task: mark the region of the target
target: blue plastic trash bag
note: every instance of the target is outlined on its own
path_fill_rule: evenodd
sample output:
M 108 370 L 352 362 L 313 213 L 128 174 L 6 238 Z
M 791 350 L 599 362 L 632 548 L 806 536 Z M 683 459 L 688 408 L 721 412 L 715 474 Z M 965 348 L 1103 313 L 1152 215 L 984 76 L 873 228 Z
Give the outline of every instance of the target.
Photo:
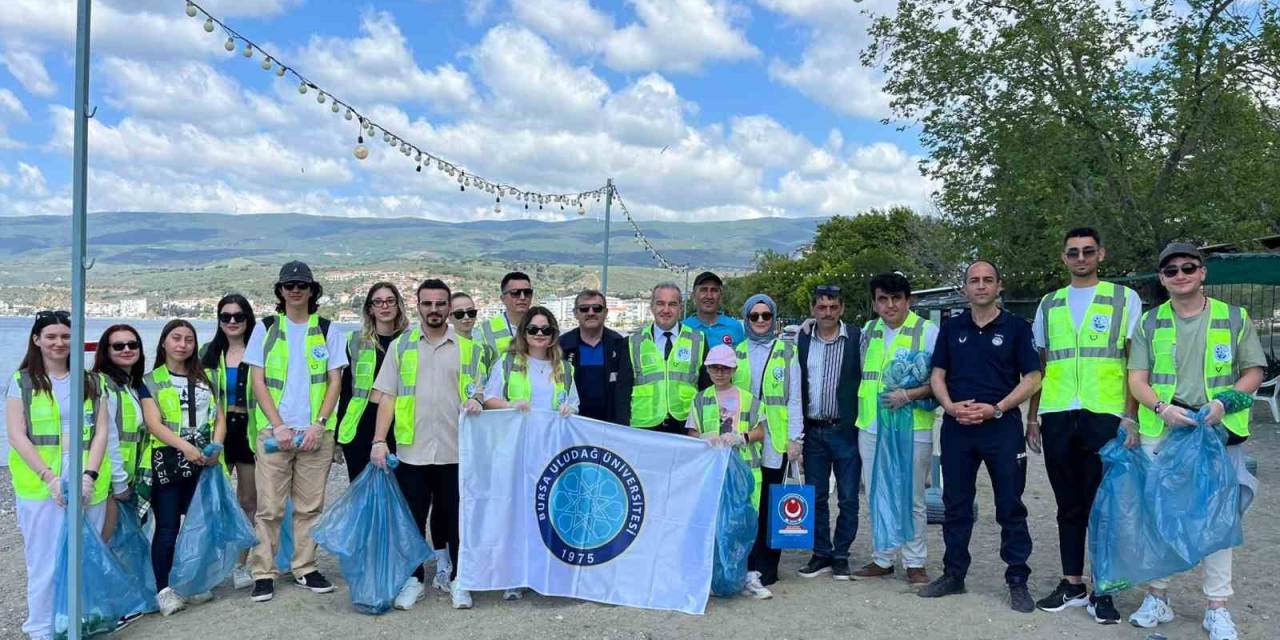
M 208 467 L 203 470 L 176 542 L 173 565 L 169 575 L 170 587 L 181 596 L 186 597 L 208 592 L 228 577 L 239 560 L 241 552 L 257 544 L 253 529 L 233 493 L 226 475 L 217 467 Z
M 387 612 L 404 583 L 432 553 L 415 523 L 407 503 L 391 471 L 370 464 L 357 477 L 342 496 L 338 498 L 312 530 L 311 535 L 320 546 L 338 558 L 341 571 L 348 585 L 353 605 L 359 612 L 375 615 Z
M 754 479 L 748 466 L 737 453 L 731 453 L 721 496 L 715 534 L 715 546 L 711 590 L 712 596 L 731 597 L 739 594 L 746 585 L 747 561 L 757 535 L 758 515 L 751 498 L 754 490 Z
M 144 610 L 148 607 L 141 583 L 123 567 L 101 538 L 101 533 L 87 517 L 82 519 L 80 535 L 81 555 L 81 597 L 82 609 L 80 633 L 85 638 L 114 631 L 121 617 Z M 70 622 L 66 609 L 68 591 L 67 548 L 70 521 L 67 517 L 62 528 L 55 577 L 54 625 L 55 637 L 67 638 Z
M 126 572 L 138 581 L 146 606 L 141 612 L 150 613 L 158 611 L 156 596 L 157 589 L 151 561 L 151 544 L 138 516 L 138 509 L 135 500 L 131 499 L 117 504 L 118 518 L 116 528 L 108 544 L 109 548 Z
M 877 412 L 877 441 L 871 478 L 870 507 L 872 513 L 873 539 L 876 551 L 888 552 L 913 539 L 915 535 L 913 512 L 914 425 L 912 411 L 916 408 L 933 409 L 926 404 L 913 402 L 896 409 L 879 405 Z M 903 353 L 896 354 L 883 373 L 882 381 L 885 393 L 922 386 L 927 381 L 930 370 L 929 354 L 922 352 Z

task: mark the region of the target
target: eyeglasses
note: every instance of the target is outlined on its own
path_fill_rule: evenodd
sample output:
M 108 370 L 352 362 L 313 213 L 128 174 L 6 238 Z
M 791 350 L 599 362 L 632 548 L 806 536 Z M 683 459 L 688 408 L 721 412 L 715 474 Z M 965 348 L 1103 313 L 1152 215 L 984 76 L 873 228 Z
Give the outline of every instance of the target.
M 248 314 L 243 312 L 237 312 L 235 313 L 219 313 L 218 315 L 219 321 L 226 324 L 237 323 L 242 323 L 246 321 L 248 317 Z
M 553 336 L 556 332 L 555 328 L 549 325 L 538 326 L 536 325 L 529 325 L 526 329 L 526 333 L 530 336 Z
M 1083 249 L 1072 248 L 1065 251 L 1065 256 L 1069 259 L 1075 260 L 1082 256 L 1087 259 L 1095 256 L 1098 252 L 1098 248 L 1094 247 L 1087 247 Z
M 374 299 L 370 301 L 370 306 L 381 308 L 390 308 L 396 305 L 397 301 L 395 298 L 386 298 L 384 299 Z
M 1170 265 L 1161 269 L 1162 275 L 1167 278 L 1172 278 L 1177 276 L 1179 272 L 1189 275 L 1194 273 L 1203 267 L 1201 264 L 1188 262 L 1180 265 Z
M 131 340 L 132 341 L 116 342 L 110 344 L 111 349 L 116 352 L 121 352 L 126 350 L 137 351 L 141 346 L 140 342 Z
M 577 306 L 577 311 L 584 314 L 589 313 L 599 314 L 605 309 L 604 305 L 596 304 L 587 305 L 585 304 Z
M 286 291 L 306 290 L 310 288 L 310 283 L 295 281 L 281 283 L 281 288 Z
M 768 321 L 772 321 L 774 315 L 770 312 L 753 312 L 748 314 L 748 318 L 751 322 Z
M 456 310 L 451 313 L 452 317 L 458 320 L 461 320 L 467 318 L 475 319 L 478 315 L 478 310 L 474 308 L 470 309 Z
M 533 294 L 533 288 L 521 288 L 519 289 L 510 289 L 504 292 L 504 295 L 509 295 L 515 298 L 532 298 Z
M 707 368 L 708 372 L 713 373 L 725 373 L 730 371 L 734 368 L 723 365 L 716 365 L 708 365 Z
M 449 305 L 449 301 L 420 301 L 419 305 L 425 308 L 443 308 Z

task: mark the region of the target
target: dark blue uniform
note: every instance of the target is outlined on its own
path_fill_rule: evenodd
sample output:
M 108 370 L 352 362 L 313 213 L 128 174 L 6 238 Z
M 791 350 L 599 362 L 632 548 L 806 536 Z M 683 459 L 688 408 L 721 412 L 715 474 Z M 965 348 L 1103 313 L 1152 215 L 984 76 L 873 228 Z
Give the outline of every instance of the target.
M 997 521 L 1001 527 L 1001 557 L 1007 564 L 1005 579 L 1010 585 L 1025 584 L 1030 573 L 1027 562 L 1033 547 L 1026 521 L 1027 510 L 1022 501 L 1026 477 L 1025 443 L 1020 408 L 1009 408 L 999 420 L 989 420 L 979 425 L 961 425 L 950 414 L 944 417 L 941 430 L 941 455 L 945 517 L 943 529 L 945 545 L 944 572 L 963 581 L 971 561 L 968 549 L 974 522 L 973 508 L 978 467 L 985 463 L 993 487 Z M 969 311 L 942 324 L 931 365 L 946 371 L 946 387 L 953 403 L 968 400 L 995 405 L 1018 385 L 1022 376 L 1040 370 L 1039 356 L 1034 346 L 1029 322 L 1004 310 L 986 326 L 977 327 Z

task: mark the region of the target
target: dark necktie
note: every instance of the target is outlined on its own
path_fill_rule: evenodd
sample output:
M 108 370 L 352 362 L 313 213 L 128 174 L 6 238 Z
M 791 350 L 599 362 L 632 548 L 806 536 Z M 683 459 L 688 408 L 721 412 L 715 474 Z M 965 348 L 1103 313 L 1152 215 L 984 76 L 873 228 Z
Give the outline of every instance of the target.
M 672 332 L 670 331 L 664 331 L 663 335 L 666 340 L 664 351 L 664 360 L 668 360 L 673 347 Z

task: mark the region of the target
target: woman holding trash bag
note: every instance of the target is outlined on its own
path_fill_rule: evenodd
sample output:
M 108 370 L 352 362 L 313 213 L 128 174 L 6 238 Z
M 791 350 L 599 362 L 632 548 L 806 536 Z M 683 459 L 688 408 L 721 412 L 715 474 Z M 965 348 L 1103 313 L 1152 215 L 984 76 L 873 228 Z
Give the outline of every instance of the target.
M 147 434 L 138 396 L 144 372 L 144 352 L 140 335 L 131 325 L 117 324 L 107 328 L 98 340 L 92 371 L 97 377 L 97 384 L 103 395 L 107 417 L 107 424 L 114 427 L 108 431 L 108 457 L 111 462 L 113 500 L 107 501 L 103 538 L 110 541 L 118 520 L 118 510 L 128 503 L 133 494 L 133 487 Z
M 106 454 L 109 427 L 93 375 L 87 373 L 82 382 L 85 402 L 78 412 L 70 407 L 73 377 L 70 372 L 70 348 L 82 348 L 71 344 L 70 315 L 65 311 L 41 311 L 35 316 L 25 354 L 7 389 L 6 424 L 10 448 L 7 461 L 16 498 L 16 512 L 23 540 L 26 565 L 28 616 L 21 629 L 32 639 L 46 639 L 52 637 L 58 546 L 65 520 L 67 499 L 81 499 L 87 506 L 83 515 L 99 529 L 105 519 L 105 503 L 110 492 L 111 473 Z M 66 478 L 70 465 L 70 442 L 73 426 L 85 441 L 82 478 Z M 63 483 L 74 495 L 64 495 Z
M 746 324 L 746 340 L 738 344 L 736 351 L 738 366 L 733 377 L 734 385 L 759 399 L 763 413 L 768 416 L 768 429 L 764 432 L 761 473 L 761 504 L 770 505 L 769 487 L 783 482 L 784 471 L 788 464 L 798 464 L 803 430 L 803 414 L 801 406 L 801 377 L 794 345 L 779 338 L 775 329 L 776 303 L 767 295 L 755 294 L 743 304 L 742 317 Z M 767 533 L 769 509 L 759 509 L 758 535 L 749 560 L 749 570 L 759 572 L 761 584 L 766 587 L 777 582 L 781 551 L 769 547 Z
M 225 414 L 218 401 L 215 385 L 209 378 L 197 356 L 197 336 L 194 327 L 186 320 L 176 319 L 166 324 L 161 334 L 153 370 L 145 376 L 141 394 L 144 417 L 151 436 L 151 502 L 155 515 L 156 528 L 152 546 L 152 562 L 158 591 L 157 600 L 162 615 L 167 616 L 186 607 L 185 600 L 168 586 L 182 517 L 190 506 L 203 467 L 218 465 L 221 452 L 206 457 L 204 450 L 210 443 L 223 444 L 225 436 Z M 191 597 L 192 602 L 204 602 L 213 597 L 209 592 Z
M 368 464 L 375 428 L 378 398 L 371 390 L 390 343 L 408 327 L 402 296 L 391 282 L 376 282 L 368 291 L 363 305 L 361 329 L 351 331 L 347 337 L 348 366 L 342 370 L 342 388 L 339 404 L 337 439 L 345 459 L 349 481 L 353 481 Z M 389 434 L 386 444 L 392 454 L 396 451 L 393 434 Z
M 689 435 L 702 438 L 715 446 L 733 446 L 751 469 L 754 483 L 751 499 L 755 508 L 759 512 L 762 480 L 761 465 L 762 445 L 766 437 L 766 426 L 769 420 L 767 413 L 763 413 L 759 400 L 751 393 L 736 386 L 734 380 L 739 361 L 733 349 L 726 345 L 716 345 L 707 354 L 705 365 L 713 384 L 699 393 L 695 398 L 686 425 Z M 769 599 L 774 594 L 761 583 L 761 571 L 749 569 L 743 595 L 758 599 Z
M 257 322 L 250 302 L 241 294 L 231 293 L 220 299 L 217 305 L 217 328 L 213 339 L 200 348 L 199 354 L 201 365 L 210 378 L 215 388 L 219 406 L 225 414 L 226 432 L 223 462 L 236 475 L 236 493 L 240 506 L 252 523 L 256 510 L 255 455 L 250 445 L 250 423 L 254 405 L 249 377 L 249 367 L 243 360 L 246 346 Z M 247 558 L 247 552 L 233 571 L 233 588 L 242 589 L 252 586 L 253 580 L 244 565 Z
M 508 352 L 500 355 L 491 372 L 484 393 L 484 409 L 516 408 L 524 412 L 533 408 L 559 412 L 563 417 L 577 412 L 579 401 L 571 364 L 564 359 L 558 343 L 559 329 L 554 315 L 545 307 L 535 306 L 528 311 L 517 326 L 515 336 Z

